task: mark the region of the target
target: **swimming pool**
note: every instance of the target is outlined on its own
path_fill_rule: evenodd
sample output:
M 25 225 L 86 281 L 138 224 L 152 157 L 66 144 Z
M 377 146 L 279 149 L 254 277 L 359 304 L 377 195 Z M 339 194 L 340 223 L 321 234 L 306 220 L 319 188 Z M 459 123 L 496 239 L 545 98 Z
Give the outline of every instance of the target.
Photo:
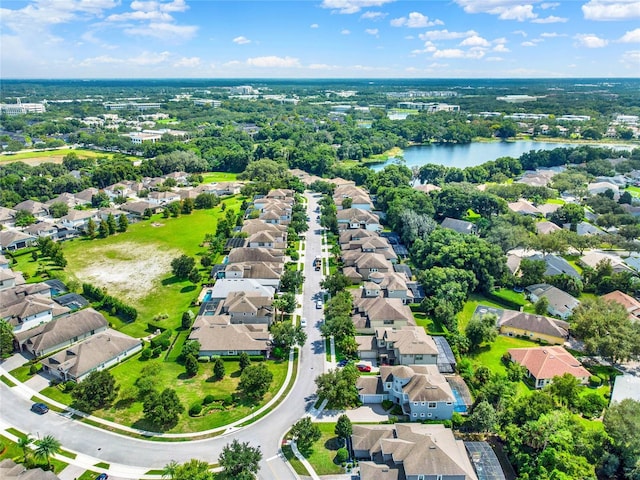
M 466 405 L 462 396 L 458 390 L 456 388 L 452 387 L 452 391 L 454 395 L 455 398 L 454 411 L 460 413 L 466 413 L 467 411 L 467 405 Z
M 203 298 L 202 302 L 204 303 L 210 301 L 212 297 L 212 291 L 208 289 Z

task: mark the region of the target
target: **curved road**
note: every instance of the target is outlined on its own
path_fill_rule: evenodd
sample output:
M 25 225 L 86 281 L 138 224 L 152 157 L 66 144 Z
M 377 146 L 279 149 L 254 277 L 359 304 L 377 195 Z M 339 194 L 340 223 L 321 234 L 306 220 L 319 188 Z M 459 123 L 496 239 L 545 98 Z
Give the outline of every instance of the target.
M 279 455 L 279 441 L 292 425 L 312 407 L 315 400 L 315 377 L 324 371 L 325 361 L 325 348 L 318 327 L 323 311 L 315 308 L 315 300 L 320 289 L 321 272 L 316 272 L 313 267 L 313 259 L 322 252 L 320 228 L 316 220 L 315 210 L 319 197 L 306 193 L 310 230 L 307 235 L 304 265 L 305 280 L 302 299 L 302 314 L 307 320 L 308 341 L 300 352 L 300 362 L 295 384 L 286 399 L 267 415 L 249 426 L 209 439 L 179 442 L 165 442 L 140 440 L 99 429 L 52 412 L 40 417 L 30 411 L 32 401 L 20 395 L 16 388 L 10 388 L 0 381 L 0 421 L 36 436 L 54 435 L 65 448 L 100 461 L 110 463 L 115 476 L 122 477 L 116 470 L 126 472 L 127 467 L 136 472 L 163 468 L 171 459 L 181 463 L 194 457 L 215 464 L 224 445 L 235 439 L 260 446 L 263 456 L 259 475 L 259 479 L 293 479 L 298 478 Z M 125 478 L 138 478 L 137 474 Z

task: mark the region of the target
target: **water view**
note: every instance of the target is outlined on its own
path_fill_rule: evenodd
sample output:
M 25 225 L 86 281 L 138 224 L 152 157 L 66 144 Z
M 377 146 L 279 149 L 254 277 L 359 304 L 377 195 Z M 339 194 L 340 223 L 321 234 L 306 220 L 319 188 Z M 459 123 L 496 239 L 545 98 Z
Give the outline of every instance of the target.
M 574 144 L 528 141 L 517 141 L 513 142 L 496 142 L 484 143 L 476 142 L 461 145 L 437 144 L 430 145 L 412 146 L 405 149 L 403 155 L 406 167 L 421 166 L 429 163 L 462 168 L 478 165 L 502 157 L 513 157 L 517 158 L 524 153 L 533 150 L 550 150 L 556 148 L 572 148 L 579 145 Z M 386 166 L 394 163 L 398 160 L 391 159 L 383 163 L 372 165 L 373 170 L 380 170 Z

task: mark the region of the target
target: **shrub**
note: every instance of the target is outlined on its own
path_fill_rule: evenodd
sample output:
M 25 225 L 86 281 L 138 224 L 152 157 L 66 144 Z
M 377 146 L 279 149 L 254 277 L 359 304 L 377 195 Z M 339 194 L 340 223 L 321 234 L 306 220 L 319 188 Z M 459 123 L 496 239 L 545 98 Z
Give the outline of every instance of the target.
M 388 410 L 393 407 L 394 403 L 392 401 L 388 400 L 383 400 L 382 402 L 382 406 L 385 411 Z
M 64 383 L 64 392 L 68 393 L 69 392 L 73 391 L 77 384 L 76 383 L 76 382 L 70 380 Z
M 162 347 L 159 346 L 159 347 L 154 348 L 152 354 L 153 357 L 158 357 L 161 355 L 162 351 Z
M 198 358 L 198 362 L 203 363 L 208 363 L 210 361 L 210 357 L 206 356 L 199 356 Z
M 29 370 L 29 374 L 33 375 L 37 373 L 40 369 L 40 364 L 36 363 L 35 363 L 31 365 Z
M 215 397 L 214 396 L 209 394 L 210 395 L 205 396 L 202 403 L 205 405 L 208 405 L 214 402 L 215 401 Z
M 340 465 L 346 462 L 349 458 L 349 454 L 346 448 L 341 448 L 337 451 L 335 459 L 335 463 L 340 464 Z
M 602 380 L 599 376 L 593 375 L 591 377 L 590 375 L 589 382 L 590 386 L 594 387 L 598 387 L 602 384 Z
M 202 410 L 202 404 L 199 402 L 195 402 L 197 403 L 192 404 L 189 410 L 189 415 L 192 416 L 197 416 L 201 414 Z
M 148 348 L 143 349 L 141 353 L 141 359 L 145 360 L 149 360 L 152 356 L 153 355 L 153 351 L 150 347 L 146 347 Z

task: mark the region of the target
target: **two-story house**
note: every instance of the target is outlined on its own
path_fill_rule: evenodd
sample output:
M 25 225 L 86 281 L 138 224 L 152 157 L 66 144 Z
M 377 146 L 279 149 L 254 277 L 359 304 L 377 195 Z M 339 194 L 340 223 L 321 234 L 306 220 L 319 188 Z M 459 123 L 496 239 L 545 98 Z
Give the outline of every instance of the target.
M 236 291 L 230 292 L 221 304 L 220 314 L 224 314 L 229 315 L 231 324 L 270 324 L 273 314 L 273 310 L 272 305 L 274 297 L 248 293 L 244 291 Z
M 414 365 L 423 364 L 436 365 L 438 358 L 438 350 L 433 338 L 426 333 L 423 327 L 415 326 L 405 326 L 398 328 L 376 328 L 374 336 L 357 336 L 356 340 L 359 346 L 358 351 L 359 357 L 364 360 L 378 360 L 379 364 L 398 365 Z

